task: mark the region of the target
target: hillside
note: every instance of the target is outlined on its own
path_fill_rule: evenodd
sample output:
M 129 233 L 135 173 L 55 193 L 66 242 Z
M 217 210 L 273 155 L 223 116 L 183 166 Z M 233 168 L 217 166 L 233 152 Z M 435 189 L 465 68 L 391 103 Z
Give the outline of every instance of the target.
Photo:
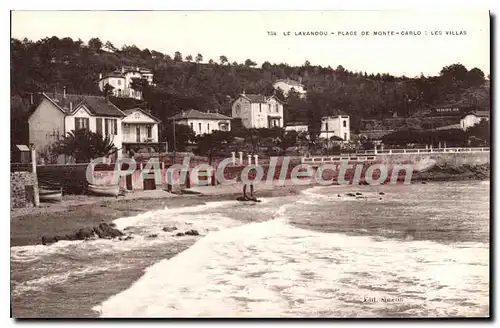
M 192 108 L 204 111 L 216 109 L 228 115 L 230 100 L 244 90 L 248 93 L 262 93 L 268 95 L 273 93 L 272 82 L 278 79 L 288 78 L 302 81 L 308 91 L 307 102 L 291 93 L 287 100 L 285 121 L 305 121 L 316 131 L 321 115 L 344 113 L 351 115 L 352 129 L 358 131 L 362 118 L 381 119 L 391 117 L 396 114 L 400 117 L 414 116 L 423 110 L 438 106 L 458 106 L 483 110 L 490 110 L 490 86 L 482 71 L 476 68 L 469 70 L 458 63 L 444 67 L 439 76 L 429 77 L 422 76 L 414 78 L 392 76 L 388 74 L 368 74 L 364 72 L 352 72 L 335 62 L 329 67 L 316 66 L 308 62 L 301 66 L 265 62 L 259 68 L 250 58 L 243 63 L 232 62 L 222 54 L 219 58 L 207 59 L 201 54 L 183 54 L 173 49 L 173 56 L 153 50 L 140 49 L 133 45 L 117 49 L 109 42 L 104 43 L 95 37 L 86 44 L 80 40 L 52 37 L 36 41 L 11 39 L 11 110 L 14 121 L 24 122 L 27 114 L 32 93 L 61 91 L 64 86 L 68 93 L 91 94 L 100 94 L 96 82 L 100 73 L 110 72 L 123 65 L 147 67 L 153 70 L 156 87 L 145 87 L 143 91 L 147 107 L 158 117 L 163 120 L 184 109 Z

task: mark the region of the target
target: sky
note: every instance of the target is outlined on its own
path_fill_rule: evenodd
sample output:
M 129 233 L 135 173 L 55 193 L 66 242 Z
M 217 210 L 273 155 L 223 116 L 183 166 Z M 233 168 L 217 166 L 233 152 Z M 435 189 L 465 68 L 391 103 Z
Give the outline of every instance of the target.
M 388 73 L 399 76 L 437 75 L 444 66 L 460 63 L 470 69 L 478 66 L 487 76 L 490 72 L 490 18 L 487 10 L 468 10 L 462 11 L 408 11 L 197 11 L 12 11 L 11 36 L 20 39 L 27 38 L 34 41 L 50 36 L 79 38 L 86 42 L 91 38 L 98 37 L 104 42 L 109 40 L 118 48 L 125 44 L 162 52 L 172 56 L 178 50 L 185 56 L 202 54 L 206 63 L 210 59 L 217 61 L 222 54 L 232 61 L 243 63 L 248 57 L 260 65 L 265 61 L 301 66 L 307 59 L 313 65 L 330 66 L 334 68 L 340 65 L 349 70 L 371 73 Z M 308 31 L 326 32 L 328 35 L 310 36 L 297 34 Z M 374 35 L 375 31 L 393 31 L 394 35 Z M 421 35 L 401 35 L 410 32 Z M 447 31 L 457 35 L 446 35 Z M 361 35 L 366 30 L 369 35 Z

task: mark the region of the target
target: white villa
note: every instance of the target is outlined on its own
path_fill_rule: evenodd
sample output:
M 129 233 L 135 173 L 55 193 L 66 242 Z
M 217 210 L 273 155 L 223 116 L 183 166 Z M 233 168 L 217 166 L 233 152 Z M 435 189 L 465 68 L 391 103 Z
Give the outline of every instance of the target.
M 473 126 L 478 123 L 483 119 L 489 121 L 489 114 L 491 114 L 487 111 L 474 111 L 466 114 L 460 121 L 460 126 L 464 131 L 468 128 Z
M 305 97 L 306 93 L 305 86 L 301 83 L 300 82 L 288 79 L 282 79 L 275 81 L 273 84 L 274 89 L 281 89 L 284 95 L 288 96 L 289 91 L 293 89 L 298 93 L 299 93 L 301 97 Z
M 122 130 L 122 143 L 123 153 L 127 153 L 131 149 L 135 150 L 152 143 L 158 143 L 159 139 L 158 132 L 161 121 L 147 112 L 139 108 L 123 110 L 126 116 L 121 120 Z
M 266 96 L 258 94 L 248 94 L 242 93 L 232 101 L 232 118 L 241 118 L 243 126 L 247 128 L 264 128 L 283 127 L 284 125 L 283 108 L 283 102 L 275 96 L 266 97 Z
M 321 128 L 320 132 L 319 137 L 325 139 L 330 140 L 331 137 L 335 136 L 340 138 L 346 141 L 350 141 L 350 120 L 349 116 L 343 115 L 339 115 L 337 116 L 326 116 L 322 118 L 321 124 Z
M 87 129 L 93 132 L 111 136 L 115 147 L 122 150 L 117 156 L 122 157 L 129 143 L 148 145 L 158 142 L 158 125 L 160 121 L 139 109 L 121 110 L 104 97 L 63 94 L 49 94 L 42 93 L 39 104 L 29 118 L 29 140 L 36 148 L 37 152 L 42 152 L 55 142 L 62 139 L 70 131 L 80 129 Z M 65 159 L 60 157 L 57 162 L 64 163 Z
M 144 68 L 136 67 L 124 66 L 118 69 L 113 72 L 106 74 L 99 74 L 98 86 L 101 91 L 103 91 L 106 84 L 108 84 L 113 87 L 113 95 L 117 97 L 125 97 L 129 98 L 142 99 L 142 92 L 137 90 L 132 89 L 130 86 L 134 78 L 139 78 L 146 79 L 149 84 L 153 85 L 153 75 L 151 70 Z
M 231 119 L 233 118 L 214 112 L 203 112 L 193 109 L 189 109 L 191 110 L 184 111 L 172 117 L 171 120 L 174 120 L 176 124 L 184 124 L 190 126 L 196 135 L 209 134 L 216 130 L 225 131 L 231 131 Z

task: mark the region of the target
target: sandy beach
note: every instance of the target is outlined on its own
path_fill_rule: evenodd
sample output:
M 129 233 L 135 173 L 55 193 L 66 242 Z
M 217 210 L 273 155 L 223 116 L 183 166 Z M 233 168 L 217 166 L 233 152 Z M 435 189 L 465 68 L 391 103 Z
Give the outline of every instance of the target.
M 162 209 L 166 207 L 175 208 L 205 204 L 207 202 L 232 200 L 241 195 L 243 185 L 239 183 L 229 185 L 191 187 L 191 191 L 200 194 L 191 194 L 177 195 L 162 190 L 148 191 L 141 191 L 128 194 L 124 197 L 112 198 L 77 195 L 65 195 L 62 202 L 53 204 L 42 203 L 41 207 L 17 209 L 11 211 L 11 246 L 17 246 L 41 244 L 42 235 L 61 235 L 73 233 L 79 229 L 93 226 L 102 222 L 109 223 L 118 218 L 132 216 L 149 211 Z M 258 185 L 255 190 L 255 195 L 260 198 L 265 197 L 277 197 L 297 194 L 309 186 L 294 186 L 289 181 L 283 186 L 267 184 Z

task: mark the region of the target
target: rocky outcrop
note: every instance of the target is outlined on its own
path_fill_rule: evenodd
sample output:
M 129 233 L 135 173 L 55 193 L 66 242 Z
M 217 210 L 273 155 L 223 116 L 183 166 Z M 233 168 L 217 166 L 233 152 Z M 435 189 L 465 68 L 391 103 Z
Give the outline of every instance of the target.
M 490 178 L 490 163 L 478 165 L 470 165 L 466 164 L 462 165 L 436 165 L 430 169 L 424 172 L 415 172 L 412 176 L 412 181 L 440 181 L 463 180 L 486 180 Z
M 181 232 L 177 233 L 175 236 L 179 237 L 182 236 L 198 236 L 200 235 L 198 231 L 194 229 L 190 229 L 192 230 L 189 230 L 183 233 Z
M 51 236 L 45 235 L 42 238 L 42 245 L 48 245 L 54 243 L 58 241 L 67 240 L 87 240 L 100 238 L 107 239 L 120 238 L 120 240 L 128 240 L 132 238 L 131 236 L 123 237 L 125 236 L 123 232 L 115 228 L 114 229 L 114 224 L 109 224 L 103 222 L 98 225 L 91 228 L 82 228 L 71 234 Z
M 100 238 L 104 238 L 109 239 L 123 236 L 125 234 L 119 230 L 113 227 L 106 223 L 102 223 L 97 226 L 93 228 L 94 233 Z

